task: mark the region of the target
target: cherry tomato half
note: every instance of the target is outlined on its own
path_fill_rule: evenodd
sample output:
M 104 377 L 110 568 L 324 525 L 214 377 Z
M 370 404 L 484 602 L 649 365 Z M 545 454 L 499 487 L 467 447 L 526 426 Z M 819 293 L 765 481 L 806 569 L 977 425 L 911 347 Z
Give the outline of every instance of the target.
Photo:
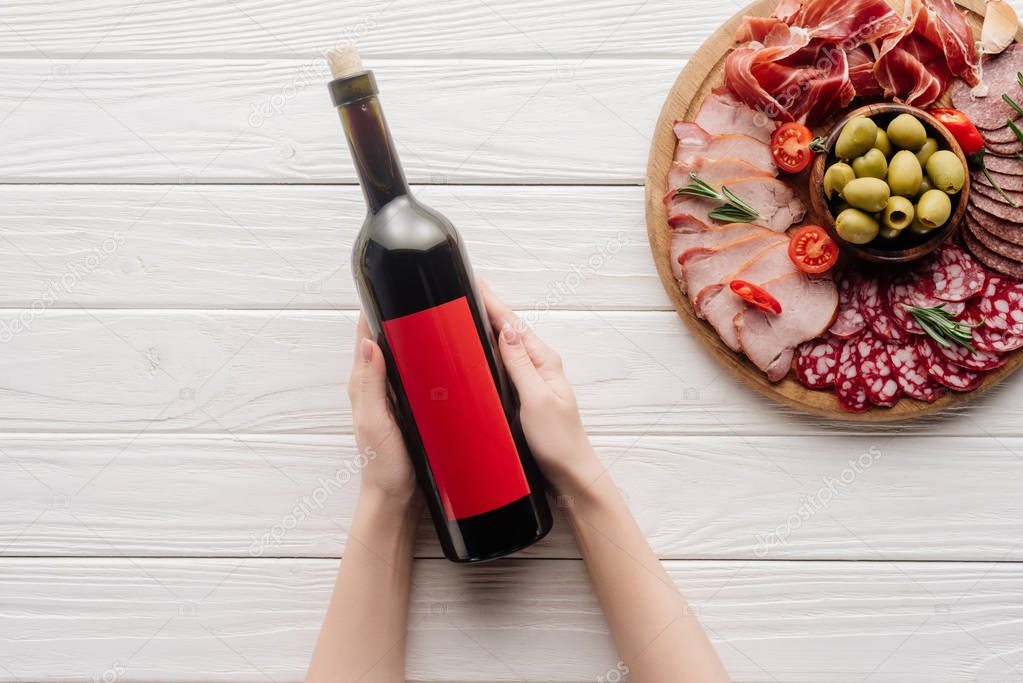
M 782 310 L 781 304 L 772 295 L 762 288 L 746 281 L 736 279 L 729 281 L 730 290 L 747 302 L 759 309 L 777 315 L 781 314 Z
M 783 124 L 776 129 L 771 138 L 771 153 L 776 164 L 781 170 L 792 173 L 798 172 L 806 168 L 813 158 L 814 154 L 810 147 L 813 137 L 810 129 L 799 123 L 789 122 Z
M 985 145 L 983 137 L 972 121 L 962 112 L 956 109 L 946 108 L 935 108 L 928 112 L 946 127 L 959 144 L 965 156 L 970 156 L 980 151 Z
M 792 261 L 802 272 L 810 274 L 817 274 L 825 272 L 834 266 L 837 260 L 839 252 L 838 244 L 829 236 L 824 228 L 816 225 L 806 225 L 799 228 L 792 234 L 788 250 L 789 257 Z

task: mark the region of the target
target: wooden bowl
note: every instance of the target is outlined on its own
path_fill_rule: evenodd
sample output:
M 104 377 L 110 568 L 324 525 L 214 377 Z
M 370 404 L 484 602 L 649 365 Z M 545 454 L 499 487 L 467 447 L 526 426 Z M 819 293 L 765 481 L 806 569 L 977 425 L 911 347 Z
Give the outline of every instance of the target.
M 819 154 L 814 161 L 810 176 L 809 197 L 814 210 L 830 234 L 839 244 L 843 252 L 862 260 L 875 263 L 907 263 L 918 259 L 934 251 L 943 243 L 951 238 L 959 228 L 966 211 L 970 189 L 970 177 L 967 161 L 959 144 L 943 124 L 923 110 L 911 106 L 889 103 L 880 103 L 863 106 L 853 111 L 836 124 L 826 139 L 827 154 Z M 893 248 L 887 248 L 870 243 L 862 245 L 853 244 L 842 239 L 835 229 L 835 222 L 823 190 L 823 178 L 827 166 L 835 161 L 831 153 L 840 132 L 847 121 L 857 116 L 870 117 L 882 125 L 901 113 L 910 113 L 922 122 L 930 135 L 939 140 L 939 148 L 951 150 L 964 165 L 964 184 L 960 192 L 951 197 L 953 204 L 951 216 L 944 226 L 926 235 L 916 236 L 906 231 L 893 241 Z

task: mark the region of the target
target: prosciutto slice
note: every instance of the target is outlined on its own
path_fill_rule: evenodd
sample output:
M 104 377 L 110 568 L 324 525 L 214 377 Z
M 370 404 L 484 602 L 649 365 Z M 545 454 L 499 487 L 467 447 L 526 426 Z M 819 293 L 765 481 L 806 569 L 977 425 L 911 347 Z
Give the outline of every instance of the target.
M 833 0 L 810 0 L 802 3 L 782 2 L 774 14 L 789 24 L 810 30 L 813 38 L 840 43 L 843 50 L 851 50 L 861 45 L 870 43 L 901 29 L 906 23 L 886 0 L 844 0 L 840 2 Z
M 972 86 L 979 84 L 978 63 L 978 52 L 975 46 L 972 31 L 962 13 L 957 9 L 953 0 L 907 0 L 907 16 L 913 16 L 915 32 L 937 47 L 944 58 L 948 69 Z
M 947 89 L 951 76 L 940 48 L 913 31 L 902 37 L 889 38 L 881 47 L 881 53 L 874 66 L 874 76 L 885 96 L 912 105 L 923 107 L 932 103 Z

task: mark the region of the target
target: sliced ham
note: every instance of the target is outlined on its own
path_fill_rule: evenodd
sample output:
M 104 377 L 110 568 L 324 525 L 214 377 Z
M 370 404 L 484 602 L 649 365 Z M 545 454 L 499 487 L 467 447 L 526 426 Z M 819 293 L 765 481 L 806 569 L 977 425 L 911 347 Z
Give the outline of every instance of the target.
M 727 186 L 734 194 L 754 208 L 759 213 L 758 224 L 778 232 L 783 232 L 794 223 L 802 219 L 806 211 L 805 203 L 794 193 L 789 184 L 775 178 L 744 178 L 733 182 L 729 182 Z M 721 201 L 685 195 L 677 195 L 670 191 L 665 197 L 669 218 L 681 214 L 692 216 L 707 224 L 716 222 L 708 214 L 721 205 Z
M 781 303 L 783 313 L 776 315 L 749 307 L 735 317 L 735 325 L 739 342 L 743 350 L 753 363 L 765 373 L 770 381 L 779 381 L 788 373 L 796 346 L 823 333 L 832 323 L 838 304 L 838 295 L 834 283 L 829 279 L 811 280 L 801 273 L 790 273 L 761 284 L 765 289 Z
M 713 92 L 704 100 L 694 121 L 711 135 L 741 133 L 765 143 L 769 142 L 775 127 L 775 122 L 763 114 L 745 105 L 727 90 L 720 89 Z
M 736 158 L 725 158 L 714 161 L 708 161 L 704 158 L 700 158 L 689 165 L 678 162 L 673 162 L 668 174 L 668 190 L 671 191 L 683 186 L 688 185 L 691 181 L 690 172 L 696 173 L 703 180 L 710 184 L 715 186 L 746 177 L 773 177 L 774 173 L 756 166 L 744 160 Z
M 789 240 L 786 236 L 767 232 L 762 234 L 754 234 L 731 243 L 716 247 L 690 250 L 680 257 L 681 271 L 686 290 L 695 305 L 700 292 L 706 287 L 724 282 L 729 275 L 754 259 L 767 248 Z
M 673 224 L 670 243 L 670 259 L 675 277 L 685 289 L 679 259 L 691 250 L 716 248 L 758 235 L 775 234 L 766 228 L 746 223 L 736 223 L 713 226 L 708 226 L 693 217 L 684 215 L 676 217 Z
M 735 317 L 747 308 L 745 302 L 727 287 L 727 283 L 733 279 L 741 279 L 758 285 L 781 276 L 797 272 L 796 268 L 789 257 L 787 242 L 781 242 L 763 250 L 756 257 L 725 277 L 722 282 L 703 288 L 696 298 L 694 307 L 699 315 L 704 318 L 713 326 L 727 346 L 736 351 L 741 350 L 734 322 Z
M 687 165 L 691 165 L 701 158 L 705 161 L 714 161 L 727 158 L 741 158 L 754 166 L 776 175 L 777 171 L 768 145 L 752 137 L 742 134 L 732 134 L 712 135 L 694 122 L 676 121 L 672 127 L 678 140 L 674 161 Z

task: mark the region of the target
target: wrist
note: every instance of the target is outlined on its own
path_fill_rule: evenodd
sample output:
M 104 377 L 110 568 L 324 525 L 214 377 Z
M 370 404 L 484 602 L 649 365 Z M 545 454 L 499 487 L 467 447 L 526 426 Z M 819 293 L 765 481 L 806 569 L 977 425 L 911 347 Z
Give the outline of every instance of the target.
M 587 442 L 584 446 L 577 451 L 576 457 L 559 462 L 552 467 L 548 467 L 548 480 L 558 495 L 570 498 L 577 498 L 586 494 L 596 482 L 608 476 L 605 468 L 597 456 L 591 445 Z

